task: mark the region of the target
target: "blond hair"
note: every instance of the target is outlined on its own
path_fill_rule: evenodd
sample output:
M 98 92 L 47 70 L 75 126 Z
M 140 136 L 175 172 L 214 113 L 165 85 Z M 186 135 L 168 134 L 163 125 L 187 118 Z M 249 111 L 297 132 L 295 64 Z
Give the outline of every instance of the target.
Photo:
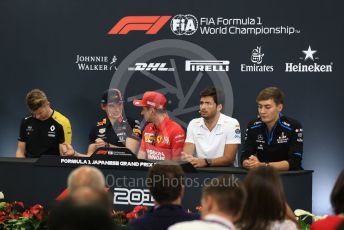
M 41 107 L 47 104 L 48 103 L 48 99 L 46 95 L 42 90 L 38 89 L 34 89 L 29 92 L 28 93 L 26 97 L 26 103 L 28 107 L 31 111 L 35 111 Z

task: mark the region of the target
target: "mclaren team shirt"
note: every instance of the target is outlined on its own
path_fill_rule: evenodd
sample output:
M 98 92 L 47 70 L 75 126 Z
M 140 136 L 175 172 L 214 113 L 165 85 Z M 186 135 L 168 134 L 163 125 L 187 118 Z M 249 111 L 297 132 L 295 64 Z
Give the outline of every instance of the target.
M 26 117 L 22 120 L 20 128 L 20 132 L 18 140 L 25 143 L 25 156 L 29 158 L 34 158 L 39 157 L 42 155 L 59 155 L 59 145 L 65 142 L 71 144 L 72 134 L 71 126 L 69 120 L 59 112 L 53 111 L 52 115 L 48 119 L 41 121 L 31 116 Z
M 140 150 L 146 153 L 146 159 L 151 160 L 180 160 L 182 150 L 184 145 L 185 139 L 185 132 L 181 126 L 167 116 L 158 127 L 151 123 L 147 124 L 143 132 Z

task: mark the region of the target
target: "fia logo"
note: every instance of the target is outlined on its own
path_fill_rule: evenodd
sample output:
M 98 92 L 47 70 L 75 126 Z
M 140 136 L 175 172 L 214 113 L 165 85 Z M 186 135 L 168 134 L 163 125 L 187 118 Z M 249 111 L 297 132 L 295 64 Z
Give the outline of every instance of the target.
M 186 15 L 182 15 L 180 14 L 175 16 L 174 16 L 171 21 L 170 26 L 173 33 L 177 35 L 191 35 L 195 33 L 197 31 L 198 27 L 198 21 L 196 17 L 190 14 Z
M 258 47 L 255 50 L 254 48 L 252 52 L 251 59 L 252 63 L 261 64 L 262 62 L 262 58 L 263 60 L 264 53 L 261 53 L 261 47 L 256 46 Z

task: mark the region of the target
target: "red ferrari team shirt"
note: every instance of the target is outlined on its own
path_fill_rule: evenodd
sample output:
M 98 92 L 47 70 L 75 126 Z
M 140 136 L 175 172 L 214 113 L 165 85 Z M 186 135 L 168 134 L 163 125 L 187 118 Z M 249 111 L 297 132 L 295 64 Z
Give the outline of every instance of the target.
M 181 156 L 181 152 L 183 148 L 185 140 L 185 132 L 181 126 L 174 121 L 167 116 L 157 128 L 153 123 L 148 123 L 143 132 L 140 150 L 146 153 L 146 159 L 151 160 L 180 160 Z

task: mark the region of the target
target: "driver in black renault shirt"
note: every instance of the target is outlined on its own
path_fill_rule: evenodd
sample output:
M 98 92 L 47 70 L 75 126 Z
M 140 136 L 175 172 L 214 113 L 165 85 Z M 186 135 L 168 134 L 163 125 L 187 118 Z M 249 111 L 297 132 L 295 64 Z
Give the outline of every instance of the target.
M 43 155 L 50 155 L 73 156 L 75 155 L 75 151 L 70 148 L 72 139 L 72 131 L 69 119 L 57 111 L 51 108 L 51 105 L 45 93 L 39 89 L 33 89 L 26 95 L 26 104 L 32 116 L 23 117 L 20 127 L 20 130 L 16 155 L 17 158 L 37 158 Z
M 247 169 L 255 168 L 259 166 L 268 165 L 280 170 L 298 170 L 302 169 L 301 163 L 303 152 L 303 130 L 301 125 L 298 121 L 286 116 L 282 115 L 281 110 L 282 112 L 284 101 L 284 95 L 282 91 L 276 87 L 269 87 L 262 90 L 257 97 L 259 118 L 254 120 L 249 123 L 246 130 L 245 141 L 241 157 L 242 166 Z

